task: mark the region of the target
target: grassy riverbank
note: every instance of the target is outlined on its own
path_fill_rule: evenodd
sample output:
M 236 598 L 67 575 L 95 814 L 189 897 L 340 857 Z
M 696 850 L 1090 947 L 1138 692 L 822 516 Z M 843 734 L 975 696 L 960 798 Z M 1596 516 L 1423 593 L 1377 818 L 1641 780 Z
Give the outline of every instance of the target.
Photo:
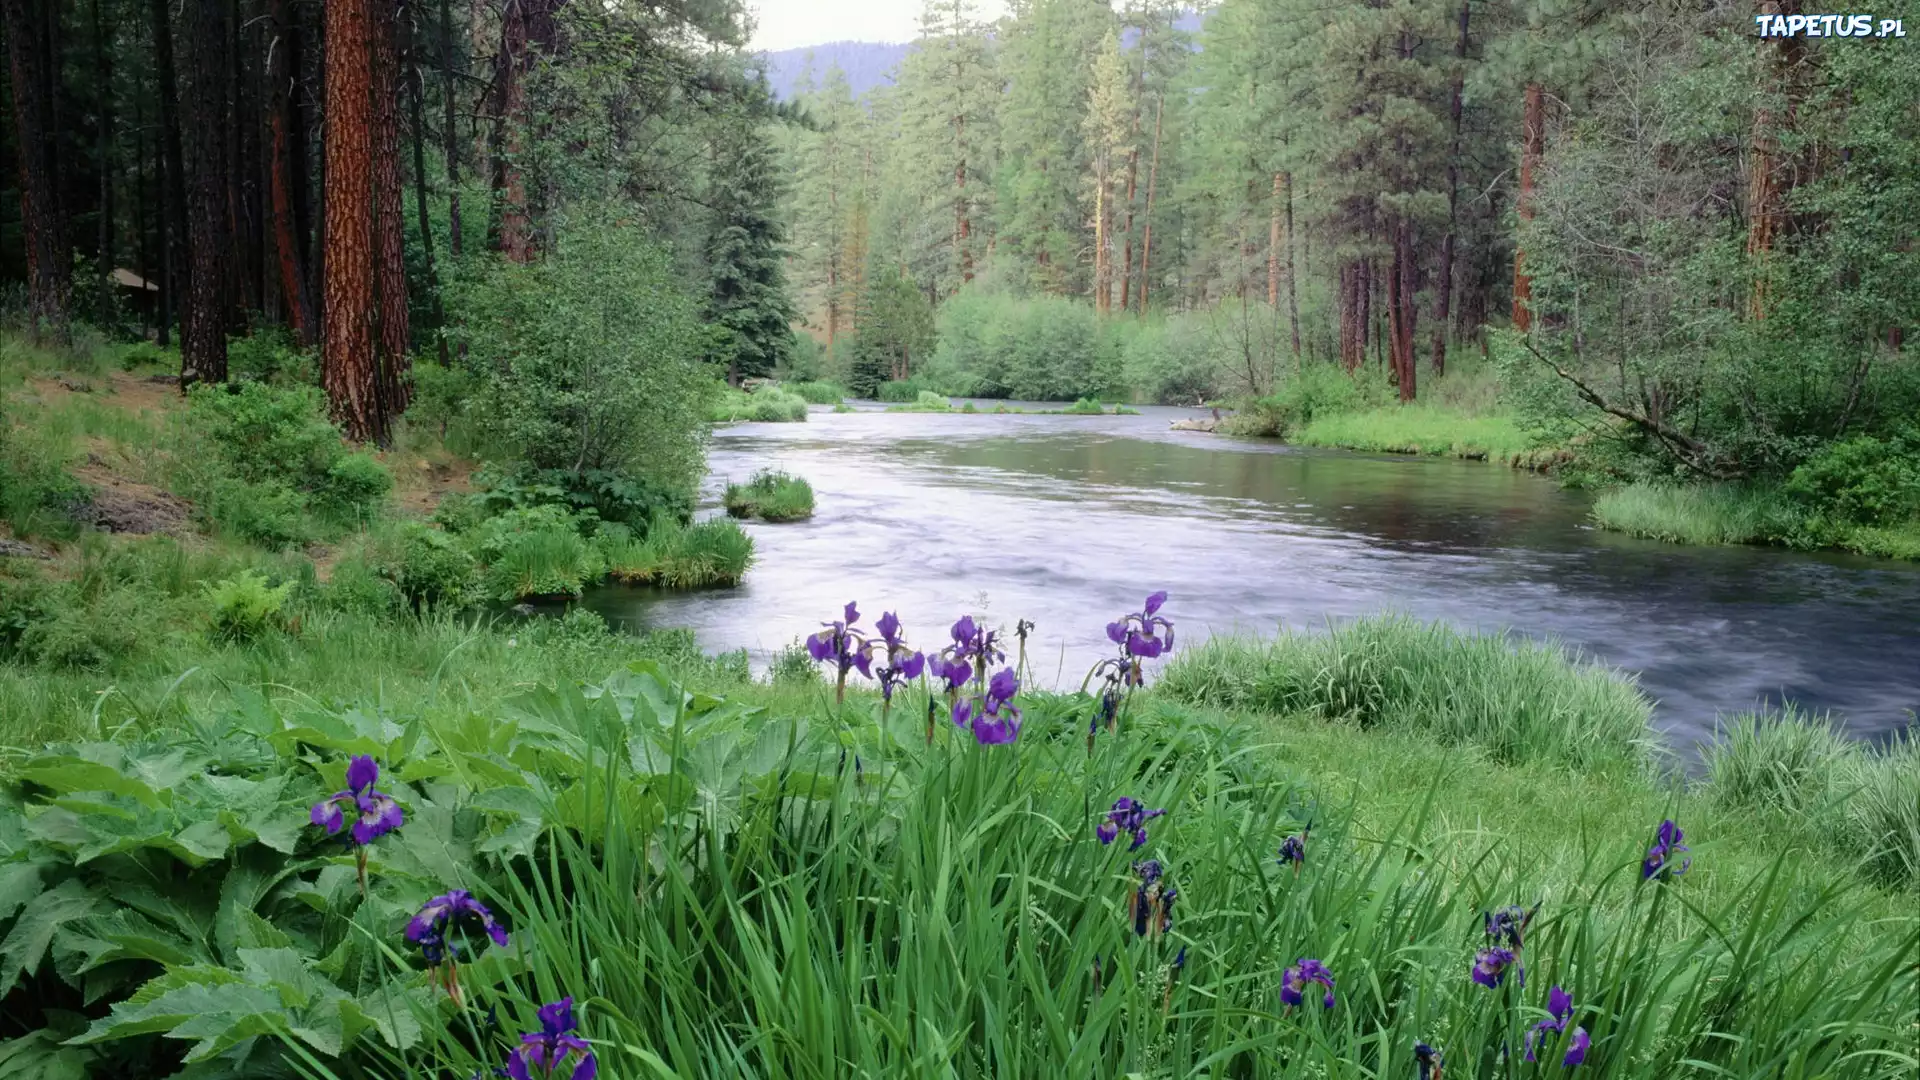
M 773 681 L 751 679 L 741 657 L 702 658 L 684 633 L 626 638 L 588 614 L 518 625 L 332 614 L 243 643 L 188 642 L 163 663 L 5 684 L 8 795 L 43 809 L 125 799 L 135 825 L 121 842 L 169 875 L 188 910 L 244 865 L 284 866 L 302 901 L 260 893 L 253 909 L 278 935 L 239 951 L 181 941 L 172 953 L 123 955 L 89 1006 L 53 978 L 89 953 L 58 948 L 20 956 L 35 988 L 0 986 L 15 1023 L 74 1025 L 163 1070 L 197 1039 L 256 1028 L 270 1037 L 228 1068 L 267 1070 L 277 1032 L 327 1075 L 487 1067 L 493 1038 L 465 1039 L 466 1018 L 429 979 L 398 930 L 426 897 L 456 883 L 479 894 L 511 931 L 511 945 L 459 966 L 466 998 L 517 1032 L 538 1002 L 572 993 L 605 1062 L 632 1051 L 686 1077 L 799 1066 L 825 1046 L 846 1047 L 886 1075 L 935 1044 L 973 1056 L 1123 1072 L 1197 1061 L 1223 1040 L 1263 1075 L 1304 1039 L 1325 1047 L 1334 1077 L 1409 1072 L 1414 1041 L 1441 1044 L 1457 1068 L 1498 1047 L 1504 1029 L 1531 1023 L 1550 983 L 1573 990 L 1595 1047 L 1586 1070 L 1600 1076 L 1670 1075 L 1684 1056 L 1746 1076 L 1780 1053 L 1810 1054 L 1824 1076 L 1890 1076 L 1875 1053 L 1898 1053 L 1916 943 L 1910 896 L 1830 838 L 1713 790 L 1676 787 L 1620 754 L 1511 756 L 1479 732 L 1445 733 L 1383 718 L 1424 708 L 1422 694 L 1391 686 L 1369 697 L 1380 709 L 1347 715 L 1331 703 L 1389 670 L 1420 633 L 1426 661 L 1463 673 L 1452 707 L 1490 712 L 1527 694 L 1548 692 L 1575 740 L 1607 745 L 1633 690 L 1547 653 L 1501 662 L 1489 645 L 1395 622 L 1366 623 L 1341 640 L 1209 645 L 1181 658 L 1088 747 L 1089 697 L 1024 692 L 1020 739 L 981 747 L 942 717 L 926 745 L 924 695 L 902 690 L 883 724 L 877 695 L 856 686 L 839 708 L 831 684 L 789 658 Z M 306 804 L 337 788 L 347 752 L 375 752 L 408 821 L 372 846 L 366 899 L 355 893 L 353 861 L 305 827 Z M 137 916 L 110 889 L 121 854 L 79 864 L 62 832 L 29 844 L 72 943 Z M 279 1024 L 249 1003 L 265 954 L 309 989 L 293 1020 L 369 1008 L 399 1010 L 418 1041 L 366 1027 L 345 1043 L 315 1042 L 312 1023 Z M 1468 980 L 1484 909 L 1540 903 L 1524 952 L 1526 987 L 1491 993 Z M 1120 795 L 1168 810 L 1137 853 L 1099 844 L 1092 828 Z M 1287 1011 L 1279 999 L 1282 970 L 1302 956 L 1323 960 L 1338 980 L 1336 1008 Z M 1180 903 L 1133 935 L 1129 859 L 1159 858 Z M 1661 818 L 1686 828 L 1691 869 L 1669 882 L 1639 883 L 1640 857 Z M 51 735 L 116 742 L 84 753 L 114 773 L 117 795 L 85 795 L 109 774 L 28 751 Z M 908 1000 L 968 1020 L 963 1031 L 918 1034 L 887 1019 Z M 224 787 L 187 779 L 149 810 L 139 792 L 213 755 Z M 190 1019 L 125 997 L 157 976 L 142 1002 L 229 986 Z M 772 1024 L 793 1038 L 741 1042 L 724 1070 L 710 1056 L 714 1037 Z M 1305 863 L 1273 865 L 1279 840 L 1309 827 Z M 1295 678 L 1335 656 L 1353 658 L 1346 681 Z M 1017 1017 L 1050 1015 L 1075 1036 L 1063 1045 Z M 1817 994 L 1795 962 L 1812 951 L 1824 958 Z M 1846 1025 L 1850 1058 L 1809 1033 Z M 643 849 L 681 854 L 650 871 Z M 98 1066 L 92 1043 L 65 1053 Z M 1733 970 L 1739 995 L 1712 989 Z M 1277 697 L 1247 687 L 1300 685 Z M 637 659 L 658 665 L 606 678 Z
M 1699 484 L 1683 486 L 1640 482 L 1604 492 L 1596 499 L 1593 520 L 1603 528 L 1672 543 L 1717 545 L 1754 544 L 1810 549 L 1835 548 L 1886 558 L 1920 561 L 1920 521 L 1875 525 L 1832 521 L 1773 488 Z

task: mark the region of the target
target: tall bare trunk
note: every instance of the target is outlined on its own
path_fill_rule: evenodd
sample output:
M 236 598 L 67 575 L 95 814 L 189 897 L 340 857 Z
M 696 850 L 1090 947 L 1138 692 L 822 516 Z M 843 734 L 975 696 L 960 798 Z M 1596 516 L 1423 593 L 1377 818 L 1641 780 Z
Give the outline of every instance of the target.
M 327 51 L 325 69 L 325 225 L 323 381 L 334 417 L 351 440 L 364 441 L 384 439 L 388 420 L 381 407 L 375 333 L 374 144 L 372 46 L 373 23 L 368 0 L 329 0 L 325 8 Z
M 1792 109 L 1788 109 L 1784 116 L 1763 104 L 1753 114 L 1750 142 L 1747 209 L 1748 227 L 1746 250 L 1752 280 L 1748 303 L 1749 318 L 1758 322 L 1766 317 L 1771 292 L 1770 263 L 1777 232 L 1784 214 L 1783 167 L 1777 129 L 1791 124 Z M 1792 77 L 1791 69 L 1799 51 L 1799 38 L 1780 38 L 1761 46 L 1766 52 L 1764 95 L 1777 86 L 1785 86 Z M 1761 15 L 1797 14 L 1795 0 L 1764 0 L 1760 5 Z
M 412 31 L 407 38 L 407 63 L 406 78 L 410 94 L 414 182 L 425 273 L 434 322 L 439 363 L 444 367 L 449 361 L 448 345 L 444 333 L 444 315 L 438 282 L 433 235 L 430 220 L 424 144 L 425 137 L 424 118 L 425 73 L 420 64 L 420 52 L 425 36 L 419 23 L 419 0 L 415 1 L 402 16 L 402 26 Z
M 270 183 L 273 226 L 281 291 L 293 330 L 301 345 L 311 347 L 317 340 L 312 298 L 304 261 L 296 205 L 298 200 L 295 167 L 295 143 L 306 139 L 293 107 L 302 41 L 298 25 L 292 20 L 289 0 L 268 0 L 268 13 L 274 37 L 268 51 L 270 147 Z
M 1417 318 L 1417 281 L 1411 221 L 1403 216 L 1396 225 L 1392 274 L 1389 285 L 1391 300 L 1389 315 L 1393 361 L 1397 372 L 1400 399 L 1403 403 L 1415 400 L 1417 360 L 1415 353 L 1415 325 Z
M 1463 83 L 1469 40 L 1470 2 L 1463 0 L 1457 18 L 1458 31 L 1454 51 L 1456 67 L 1450 89 L 1450 112 L 1451 138 L 1448 159 L 1448 213 L 1446 230 L 1443 237 L 1438 275 L 1434 285 L 1435 299 L 1435 324 L 1432 332 L 1431 355 L 1432 370 L 1437 374 L 1444 374 L 1454 274 L 1455 249 L 1458 216 L 1459 166 L 1461 150 L 1463 107 Z
M 225 74 L 223 67 L 227 53 L 225 0 L 190 0 L 187 6 L 193 62 L 188 113 L 193 154 L 188 216 L 191 271 L 182 316 L 182 387 L 198 382 L 221 383 L 227 379 L 227 320 L 230 294 L 229 270 L 232 257 Z
M 1281 173 L 1283 181 L 1283 198 L 1286 253 L 1286 286 L 1291 347 L 1291 352 L 1297 367 L 1302 351 L 1297 289 L 1297 269 L 1294 253 L 1295 229 L 1293 207 L 1293 179 L 1290 172 Z
M 1270 202 L 1269 240 L 1267 266 L 1267 303 L 1277 309 L 1280 297 L 1281 275 L 1281 235 L 1283 216 L 1283 172 L 1275 171 L 1272 177 L 1272 190 Z
M 170 13 L 168 0 L 150 0 L 149 9 L 154 48 L 161 131 L 162 191 L 161 208 L 163 243 L 158 345 L 167 346 L 172 325 L 179 314 L 188 282 L 186 183 L 179 108 L 180 101 Z
M 1156 99 L 1156 112 L 1155 133 L 1149 171 L 1140 273 L 1138 313 L 1144 317 L 1148 309 L 1151 262 L 1153 215 L 1157 182 L 1157 170 L 1160 153 L 1164 114 L 1164 95 Z
M 449 0 L 439 0 L 439 31 L 442 66 L 443 101 L 443 149 L 447 179 L 449 208 L 449 252 L 455 260 L 461 258 L 463 245 L 459 170 L 459 147 L 457 127 L 453 35 Z
M 61 346 L 71 342 L 68 305 L 71 281 L 71 257 L 53 153 L 58 131 L 51 114 L 54 107 L 49 90 L 51 77 L 42 48 L 46 20 L 54 16 L 48 0 L 5 0 L 3 7 L 13 98 L 20 180 L 22 224 L 26 242 L 28 281 L 28 316 L 33 340 L 42 341 L 43 328 Z
M 404 412 L 410 395 L 411 333 L 404 255 L 404 188 L 401 170 L 399 108 L 400 87 L 398 45 L 400 14 L 397 0 L 370 0 L 372 43 L 372 88 L 374 191 L 373 215 L 375 233 L 379 355 L 379 390 L 382 396 L 383 415 L 389 418 Z
M 116 160 L 113 67 L 107 27 L 102 18 L 100 0 L 91 0 L 90 8 L 95 81 L 99 104 L 97 150 L 99 181 L 95 275 L 97 320 L 104 326 L 108 323 L 113 308 L 114 270 L 116 266 L 114 176 Z
M 1541 83 L 1530 82 L 1526 84 L 1523 113 L 1523 142 L 1516 213 L 1523 225 L 1533 220 L 1535 172 L 1543 147 L 1544 131 L 1544 92 Z M 1524 241 L 1516 247 L 1514 269 L 1512 321 L 1513 328 L 1523 333 L 1529 331 L 1532 323 L 1530 278 L 1525 271 Z

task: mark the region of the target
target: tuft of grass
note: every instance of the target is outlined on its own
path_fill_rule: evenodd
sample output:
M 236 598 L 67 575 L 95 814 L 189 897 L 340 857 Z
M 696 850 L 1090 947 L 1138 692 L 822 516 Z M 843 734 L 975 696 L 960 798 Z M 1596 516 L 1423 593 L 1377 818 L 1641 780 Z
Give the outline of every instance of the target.
M 1843 844 L 1864 852 L 1866 870 L 1885 884 L 1912 886 L 1920 882 L 1920 735 L 1910 731 L 1897 735 L 1887 747 L 1876 751 L 1861 751 L 1842 760 L 1835 783 L 1843 798 L 1837 832 Z
M 891 413 L 942 413 L 955 411 L 949 398 L 941 394 L 922 390 L 911 404 L 890 405 L 885 411 Z
M 1731 808 L 1805 814 L 1831 793 L 1842 765 L 1860 750 L 1826 715 L 1809 715 L 1791 705 L 1780 711 L 1764 710 L 1741 713 L 1722 723 L 1714 740 L 1703 749 L 1706 786 L 1716 800 Z
M 848 395 L 848 391 L 838 384 L 825 381 L 809 381 L 794 383 L 782 384 L 782 389 L 789 391 L 810 404 L 835 405 L 840 404 Z
M 1299 445 L 1349 449 L 1366 452 L 1445 456 L 1529 466 L 1545 460 L 1531 439 L 1509 415 L 1470 415 L 1442 406 L 1415 403 L 1355 412 L 1320 412 L 1288 434 L 1288 441 Z
M 787 522 L 807 519 L 812 516 L 815 504 L 813 490 L 806 480 L 782 472 L 763 470 L 752 476 L 746 484 L 728 484 L 723 501 L 728 514 L 739 519 L 757 517 L 769 522 Z
M 624 584 L 652 584 L 675 588 L 737 585 L 753 562 L 753 541 L 732 518 L 717 518 L 687 526 L 666 515 L 656 515 L 642 540 L 626 534 L 602 545 L 609 576 Z
M 579 596 L 586 585 L 598 580 L 606 566 L 601 551 L 571 527 L 555 526 L 514 532 L 502 539 L 487 572 L 492 594 L 503 600 L 522 600 L 538 597 Z
M 1602 528 L 1666 542 L 1703 545 L 1783 542 L 1803 531 L 1804 512 L 1775 491 L 1720 484 L 1679 485 L 1638 482 L 1603 493 L 1596 501 L 1591 516 Z
M 1276 714 L 1306 714 L 1370 729 L 1416 731 L 1450 744 L 1480 746 L 1498 763 L 1550 762 L 1576 770 L 1639 774 L 1648 768 L 1653 741 L 1649 728 L 1652 706 L 1629 675 L 1572 657 L 1560 645 L 1459 631 L 1443 623 L 1424 623 L 1400 616 L 1374 616 L 1331 627 L 1320 635 L 1287 629 L 1270 641 L 1216 637 L 1182 652 L 1166 670 L 1160 689 L 1180 700 L 1226 709 L 1247 709 Z

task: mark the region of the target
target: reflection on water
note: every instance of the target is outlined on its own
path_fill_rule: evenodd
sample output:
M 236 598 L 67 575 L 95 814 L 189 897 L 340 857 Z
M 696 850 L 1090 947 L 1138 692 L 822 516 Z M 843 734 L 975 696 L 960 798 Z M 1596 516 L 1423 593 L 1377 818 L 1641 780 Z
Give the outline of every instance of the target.
M 1681 548 L 1602 533 L 1586 524 L 1587 499 L 1533 475 L 1480 463 L 1316 451 L 1168 430 L 1188 410 L 1146 409 L 1137 418 L 813 412 L 806 424 L 746 424 L 716 435 L 708 495 L 761 467 L 785 468 L 812 481 L 820 508 L 809 523 L 753 526 L 758 560 L 741 589 L 683 594 L 609 587 L 588 595 L 588 605 L 631 626 L 691 626 L 708 650 L 746 647 L 763 659 L 856 599 L 869 618 L 894 609 L 921 645 L 937 643 L 956 614 L 970 610 L 1006 623 L 1035 620 L 1035 668 L 1053 685 L 1074 685 L 1107 647 L 1103 626 L 1157 588 L 1170 590 L 1168 610 L 1189 642 L 1206 633 L 1260 632 L 1391 609 L 1468 626 L 1555 637 L 1637 674 L 1659 706 L 1658 722 L 1682 742 L 1710 733 L 1716 713 L 1783 697 L 1841 713 L 1854 733 L 1871 737 L 1900 727 L 1920 704 L 1920 570 L 1899 563 L 1748 548 Z

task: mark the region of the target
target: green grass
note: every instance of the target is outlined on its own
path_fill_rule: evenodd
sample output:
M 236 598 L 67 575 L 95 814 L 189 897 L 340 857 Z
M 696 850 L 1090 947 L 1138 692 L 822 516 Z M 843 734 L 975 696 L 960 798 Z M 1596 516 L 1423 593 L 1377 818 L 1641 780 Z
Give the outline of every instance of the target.
M 1572 769 L 1633 776 L 1649 767 L 1651 705 L 1628 678 L 1605 668 L 1573 662 L 1559 646 L 1457 631 L 1443 623 L 1423 623 L 1397 616 L 1368 617 L 1318 633 L 1286 630 L 1271 640 L 1215 638 L 1181 652 L 1166 672 L 1162 690 L 1177 698 L 1209 706 L 1346 720 L 1361 728 L 1421 732 L 1448 744 L 1477 746 L 1501 762 L 1552 762 Z
M 810 518 L 814 510 L 814 492 L 806 480 L 782 472 L 763 470 L 753 475 L 746 484 L 728 483 L 723 502 L 727 511 L 732 517 L 747 518 L 757 517 L 769 522 L 789 522 Z
M 943 395 L 924 390 L 918 392 L 918 396 L 912 403 L 889 406 L 886 411 L 890 413 L 942 413 L 955 411 L 950 399 Z
M 807 400 L 781 386 L 765 386 L 751 394 L 729 388 L 723 388 L 710 407 L 709 420 L 715 423 L 742 421 L 767 422 L 801 422 L 807 419 Z
M 653 520 L 643 540 L 625 536 L 602 545 L 610 576 L 623 584 L 650 584 L 673 588 L 693 588 L 737 585 L 753 562 L 753 541 L 732 518 L 717 518 L 685 526 L 661 515 Z
M 838 405 L 849 395 L 847 389 L 837 384 L 824 380 L 781 384 L 781 388 L 794 394 L 811 404 Z
M 1350 413 L 1319 414 L 1287 435 L 1288 441 L 1299 445 L 1349 449 L 1368 452 L 1447 456 L 1527 466 L 1547 460 L 1509 415 L 1467 415 L 1442 406 L 1418 403 Z
M 1890 559 L 1920 560 L 1920 522 L 1878 527 L 1830 522 L 1805 509 L 1774 488 L 1728 484 L 1672 484 L 1637 482 L 1604 492 L 1596 499 L 1591 516 L 1601 528 L 1670 543 L 1701 545 L 1759 544 L 1785 546 L 1803 549 L 1834 548 Z

